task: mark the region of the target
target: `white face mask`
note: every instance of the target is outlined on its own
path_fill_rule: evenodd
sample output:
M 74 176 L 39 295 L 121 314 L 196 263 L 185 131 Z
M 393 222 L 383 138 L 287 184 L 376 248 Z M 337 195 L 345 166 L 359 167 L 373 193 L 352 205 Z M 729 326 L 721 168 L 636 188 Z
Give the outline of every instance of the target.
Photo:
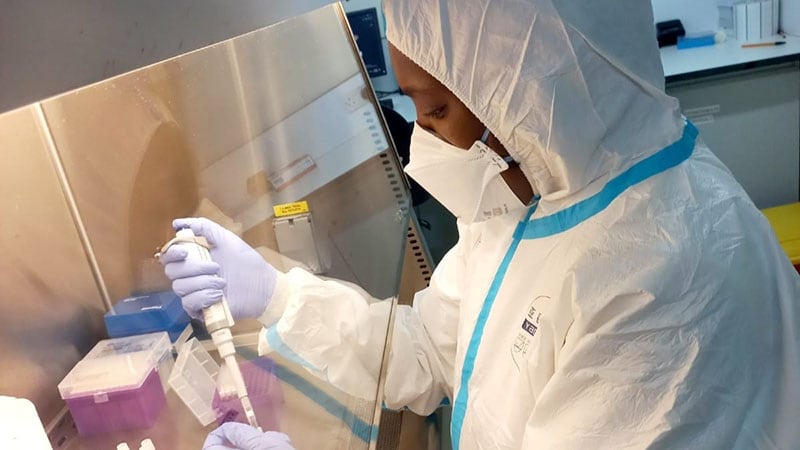
M 475 142 L 469 150 L 464 150 L 445 142 L 430 132 L 419 126 L 415 126 L 411 140 L 409 164 L 405 167 L 405 172 L 429 192 L 452 213 L 463 222 L 468 224 L 483 221 L 525 206 L 502 178 L 501 173 L 509 168 L 508 163 L 485 144 L 489 133 L 487 129 L 480 141 Z

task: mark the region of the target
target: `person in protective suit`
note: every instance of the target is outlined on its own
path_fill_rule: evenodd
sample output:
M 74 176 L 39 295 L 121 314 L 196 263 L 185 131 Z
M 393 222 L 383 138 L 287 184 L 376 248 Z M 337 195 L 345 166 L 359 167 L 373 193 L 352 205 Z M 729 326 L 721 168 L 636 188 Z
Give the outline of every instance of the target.
M 447 398 L 453 406 L 451 435 L 454 449 L 675 449 L 800 449 L 800 312 L 800 282 L 764 218 L 726 168 L 699 139 L 697 129 L 682 117 L 676 100 L 666 95 L 649 1 L 634 0 L 386 0 L 385 9 L 394 65 L 400 86 L 414 101 L 418 114 L 407 173 L 458 217 L 459 240 L 437 267 L 429 287 L 416 295 L 413 307 L 398 307 L 384 393 L 387 406 L 429 415 Z M 368 303 L 361 292 L 343 283 L 320 279 L 298 268 L 279 274 L 234 235 L 204 219 L 180 219 L 174 223 L 208 237 L 216 264 L 190 265 L 177 245 L 165 257 L 166 271 L 190 313 L 218 300 L 224 291 L 239 317 L 259 317 L 265 327 L 261 349 L 283 351 L 302 358 L 305 366 L 348 393 L 375 392 L 380 357 L 375 357 L 369 320 L 386 302 Z

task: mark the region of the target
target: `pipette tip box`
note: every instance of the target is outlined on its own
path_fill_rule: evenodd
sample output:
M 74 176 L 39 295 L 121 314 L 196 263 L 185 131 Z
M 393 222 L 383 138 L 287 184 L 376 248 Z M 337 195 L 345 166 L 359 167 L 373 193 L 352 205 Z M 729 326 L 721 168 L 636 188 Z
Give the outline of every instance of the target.
M 83 436 L 95 435 L 128 429 L 147 428 L 153 425 L 166 402 L 164 381 L 168 376 L 173 364 L 170 341 L 166 332 L 100 341 L 67 375 L 58 386 L 61 396 L 67 403 L 79 434 Z
M 210 424 L 217 418 L 211 405 L 216 387 L 216 380 L 220 369 L 218 365 L 196 338 L 191 338 L 180 347 L 177 359 L 169 380 L 169 384 L 181 400 L 204 427 Z
M 171 291 L 165 291 L 126 298 L 116 303 L 110 312 L 106 313 L 104 317 L 109 337 L 122 337 L 164 331 L 169 334 L 170 341 L 174 343 L 190 323 L 190 319 L 182 307 L 180 298 Z

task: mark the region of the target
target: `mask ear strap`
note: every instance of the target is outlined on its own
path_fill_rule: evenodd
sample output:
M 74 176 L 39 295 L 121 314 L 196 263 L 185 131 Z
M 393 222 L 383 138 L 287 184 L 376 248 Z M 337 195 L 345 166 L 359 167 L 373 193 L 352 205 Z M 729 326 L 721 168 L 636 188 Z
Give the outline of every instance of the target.
M 486 144 L 489 136 L 491 134 L 490 129 L 486 128 L 483 133 L 480 140 L 482 143 Z M 502 158 L 507 164 L 512 165 L 517 164 L 517 163 L 513 157 L 509 155 Z
M 487 128 L 486 127 L 480 139 L 481 142 L 485 144 L 487 143 L 490 133 L 491 133 L 489 129 Z

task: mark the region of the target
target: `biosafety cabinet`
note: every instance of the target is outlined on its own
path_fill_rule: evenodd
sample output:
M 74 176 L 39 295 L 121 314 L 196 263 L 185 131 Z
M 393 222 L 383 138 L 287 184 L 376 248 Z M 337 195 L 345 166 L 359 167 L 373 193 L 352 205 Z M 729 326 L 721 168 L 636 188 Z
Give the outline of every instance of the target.
M 107 333 L 102 318 L 118 300 L 141 294 L 168 291 L 171 287 L 153 253 L 173 235 L 172 218 L 205 215 L 236 233 L 281 271 L 300 266 L 313 273 L 358 284 L 377 302 L 397 302 L 402 269 L 417 269 L 427 261 L 421 245 L 404 246 L 414 235 L 407 185 L 340 5 L 332 5 L 238 37 L 0 115 L 0 207 L 0 354 L 4 368 L 0 373 L 0 394 L 32 399 L 56 449 L 109 449 L 124 441 L 133 447 L 148 436 L 159 449 L 198 449 L 213 425 L 202 427 L 173 393 L 167 391 L 166 406 L 153 427 L 85 438 L 76 436 L 56 386 L 76 363 Z M 367 398 L 355 398 L 322 381 L 280 354 L 269 354 L 284 398 L 279 428 L 290 435 L 297 449 L 364 449 L 377 446 L 381 391 Z M 240 359 L 255 359 L 259 323 L 242 321 L 235 328 Z M 391 312 L 375 319 L 384 330 L 390 328 Z M 409 292 L 423 285 L 425 278 L 410 281 Z

